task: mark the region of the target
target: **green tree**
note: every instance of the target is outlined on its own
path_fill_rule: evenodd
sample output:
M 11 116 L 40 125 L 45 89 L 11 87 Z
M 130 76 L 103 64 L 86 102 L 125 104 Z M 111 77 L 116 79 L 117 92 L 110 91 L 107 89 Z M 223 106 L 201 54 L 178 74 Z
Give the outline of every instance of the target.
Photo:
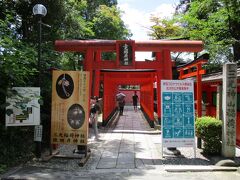
M 181 35 L 181 30 L 182 30 L 181 26 L 180 26 L 176 23 L 174 19 L 163 19 L 159 17 L 153 16 L 152 16 L 150 20 L 150 21 L 154 23 L 150 28 L 151 31 L 148 35 L 154 39 L 170 39 L 179 38 L 179 35 Z
M 167 19 L 169 18 L 161 18 L 156 16 L 152 16 L 150 20 L 154 24 L 150 27 L 150 31 L 148 35 L 153 39 L 177 39 L 182 38 L 181 36 L 182 34 L 180 33 L 184 30 L 183 29 L 179 24 L 178 22 L 177 24 L 174 18 Z M 171 55 L 176 58 L 174 58 L 176 62 L 176 64 L 177 66 L 179 62 L 179 58 L 178 58 L 181 54 L 181 52 L 172 52 Z M 175 72 L 174 73 L 175 75 Z
M 91 0 L 86 0 L 86 5 L 87 5 L 85 10 L 84 12 L 84 16 L 83 16 L 87 21 L 91 21 L 93 20 L 95 16 L 97 11 L 98 11 L 99 6 L 104 5 L 108 7 L 110 7 L 115 6 L 115 8 L 117 4 L 117 0 L 93 0 L 95 1 Z
M 36 62 L 36 52 L 34 48 L 32 48 L 32 44 L 28 44 L 23 42 L 19 39 L 19 34 L 15 31 L 17 31 L 16 26 L 10 22 L 15 21 L 13 16 L 10 12 L 4 14 L 6 18 L 0 20 L 0 33 L 1 37 L 0 42 L 0 67 L 1 82 L 0 80 L 1 85 L 0 87 L 1 91 L 0 92 L 4 92 L 8 87 L 13 86 L 20 86 L 33 85 L 31 78 L 35 77 L 37 71 Z
M 0 120 L 0 136 L 4 138 L 8 137 L 5 145 L 1 140 L 0 145 L 0 172 L 2 167 L 2 163 L 9 165 L 19 162 L 25 158 L 28 158 L 32 150 L 32 128 L 10 128 L 6 129 L 4 126 L 5 108 L 5 102 L 7 89 L 13 86 L 36 86 L 38 83 L 38 78 L 39 68 L 37 63 L 38 37 L 38 30 L 39 26 L 37 17 L 33 16 L 32 11 L 33 6 L 38 3 L 45 5 L 48 11 L 47 15 L 42 18 L 42 22 L 52 27 L 42 25 L 42 51 L 41 66 L 42 72 L 41 79 L 43 82 L 41 88 L 41 93 L 44 103 L 41 109 L 41 118 L 43 126 L 43 142 L 44 148 L 49 143 L 51 106 L 51 70 L 56 68 L 67 70 L 80 70 L 82 67 L 82 61 L 85 54 L 75 53 L 59 53 L 54 50 L 54 41 L 58 39 L 97 39 L 101 38 L 108 39 L 127 39 L 130 34 L 120 17 L 120 11 L 116 8 L 117 0 L 98 0 L 94 1 L 90 0 L 35 0 L 16 0 L 12 1 L 6 0 L 0 0 L 0 93 Z
M 239 63 L 240 55 L 240 32 L 239 34 L 240 21 L 237 17 L 239 16 L 240 12 L 239 8 L 240 4 L 239 0 L 195 0 L 191 2 L 189 9 L 185 13 L 180 15 L 179 21 L 184 25 L 184 30 L 182 36 L 187 37 L 191 39 L 196 39 L 203 40 L 206 48 L 210 54 L 210 58 L 211 62 L 215 63 L 220 64 L 225 61 L 230 60 L 232 56 L 231 49 L 232 47 L 234 53 L 233 60 Z
M 117 8 L 116 6 L 108 7 L 105 5 L 100 5 L 93 19 L 93 30 L 95 33 L 95 38 L 104 39 L 128 39 L 131 35 L 129 32 L 129 31 L 124 24 L 124 23 L 120 17 L 120 12 Z
M 14 15 L 15 11 L 11 9 L 7 9 L 6 11 L 1 11 L 0 26 L 0 82 L 0 135 L 1 139 L 0 146 L 0 172 L 8 166 L 24 161 L 30 157 L 32 157 L 33 144 L 33 139 L 28 137 L 33 137 L 32 128 L 28 127 L 20 128 L 16 127 L 12 127 L 7 129 L 4 127 L 5 111 L 5 101 L 7 93 L 7 89 L 13 86 L 33 86 L 35 78 L 37 73 L 36 56 L 36 52 L 32 44 L 21 41 L 21 36 L 17 32 L 18 22 Z M 2 7 L 1 3 L 0 7 Z
M 227 13 L 227 21 L 229 33 L 231 38 L 230 41 L 233 47 L 234 59 L 235 62 L 240 63 L 240 30 L 239 32 L 240 26 L 240 19 L 238 18 L 240 14 L 240 1 L 238 0 L 223 0 L 223 3 L 226 9 Z

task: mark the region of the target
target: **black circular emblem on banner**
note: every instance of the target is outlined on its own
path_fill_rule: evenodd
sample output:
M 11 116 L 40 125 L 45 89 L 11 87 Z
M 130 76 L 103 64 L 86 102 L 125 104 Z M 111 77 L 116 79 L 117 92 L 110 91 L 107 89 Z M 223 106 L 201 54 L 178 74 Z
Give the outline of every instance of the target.
M 56 89 L 58 96 L 64 99 L 65 99 L 69 98 L 72 94 L 74 89 L 74 83 L 70 75 L 66 74 L 63 74 L 59 76 L 56 83 Z
M 85 112 L 82 106 L 78 104 L 73 104 L 68 110 L 67 114 L 67 118 L 68 124 L 69 124 L 71 128 L 75 129 L 79 129 L 83 124 L 85 119 Z

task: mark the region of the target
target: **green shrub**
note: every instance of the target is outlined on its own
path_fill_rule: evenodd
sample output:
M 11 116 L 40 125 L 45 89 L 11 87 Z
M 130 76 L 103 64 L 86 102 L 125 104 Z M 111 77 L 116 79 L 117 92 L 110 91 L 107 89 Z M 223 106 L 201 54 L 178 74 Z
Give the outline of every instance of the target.
M 33 127 L 10 127 L 6 128 L 2 125 L 0 125 L 0 135 L 1 139 L 0 144 L 0 174 L 7 168 L 9 167 L 19 165 L 17 164 L 23 163 L 27 161 L 33 157 L 34 155 L 33 153 L 35 149 L 35 145 L 33 139 Z
M 7 167 L 8 166 L 4 165 L 0 164 L 0 174 L 4 173 L 6 171 Z
M 197 118 L 196 123 L 196 135 L 204 141 L 203 152 L 207 154 L 219 154 L 221 153 L 221 149 L 222 131 L 222 121 L 215 118 L 214 117 L 204 116 L 205 117 Z

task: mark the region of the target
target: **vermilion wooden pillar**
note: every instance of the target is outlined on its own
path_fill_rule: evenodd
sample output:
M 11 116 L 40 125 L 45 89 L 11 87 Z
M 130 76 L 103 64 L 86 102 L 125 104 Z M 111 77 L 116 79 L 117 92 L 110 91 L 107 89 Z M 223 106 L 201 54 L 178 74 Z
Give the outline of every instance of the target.
M 92 85 L 91 87 L 93 80 L 93 72 L 92 68 L 93 70 L 92 64 L 94 60 L 94 54 L 93 49 L 89 48 L 86 52 L 86 53 L 85 57 L 86 56 L 84 60 L 84 71 L 89 71 L 90 73 L 89 83 L 90 87 L 89 90 L 89 94 L 90 96 L 93 95 L 92 89 Z
M 99 94 L 100 80 L 100 69 L 96 68 L 95 69 L 94 80 L 93 84 L 94 82 L 94 96 L 98 96 L 99 98 Z M 95 53 L 95 63 L 100 63 L 101 59 L 101 51 L 99 50 L 98 49 Z
M 159 123 L 161 119 L 161 81 L 162 77 L 161 76 L 161 72 L 157 71 L 157 109 L 158 119 Z
M 154 120 L 154 86 L 155 74 L 151 74 L 151 81 L 149 86 L 150 100 L 150 112 L 151 110 L 150 117 L 150 118 L 153 122 Z M 154 124 L 154 122 L 152 123 Z M 152 126 L 154 127 L 154 125 Z
M 206 73 L 207 72 L 203 69 L 202 68 L 202 64 L 207 63 L 207 60 L 202 59 L 198 59 L 182 67 L 178 68 L 179 73 L 180 71 L 179 79 L 183 79 L 196 76 L 197 81 L 196 81 L 197 93 L 196 97 L 197 101 L 197 116 L 200 117 L 202 116 L 202 75 Z M 192 71 L 193 68 L 197 69 L 195 70 L 197 71 Z M 186 75 L 185 73 L 184 75 L 184 71 L 187 71 Z
M 198 64 L 197 65 L 197 113 L 198 117 L 201 117 L 202 115 L 202 75 L 200 73 L 202 66 L 200 63 Z
M 172 79 L 172 62 L 170 52 L 170 50 L 163 50 L 163 57 L 162 61 L 163 59 L 163 64 L 162 68 L 164 72 L 163 74 L 163 78 L 166 79 Z
M 157 102 L 157 107 L 158 121 L 161 122 L 160 119 L 161 121 L 161 86 L 162 72 L 163 70 L 160 71 L 159 68 L 156 72 L 156 82 L 157 86 L 156 84 Z M 161 65 L 162 67 L 160 67 L 162 70 L 163 65 L 164 66 L 162 62 L 162 52 L 156 52 L 156 61 L 158 61 Z

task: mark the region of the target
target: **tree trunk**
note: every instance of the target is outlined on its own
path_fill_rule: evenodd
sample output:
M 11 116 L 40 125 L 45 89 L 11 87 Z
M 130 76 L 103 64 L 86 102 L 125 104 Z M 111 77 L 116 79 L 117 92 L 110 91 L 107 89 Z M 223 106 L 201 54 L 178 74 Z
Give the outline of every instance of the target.
M 240 61 L 240 42 L 238 41 L 236 41 L 234 45 L 233 43 L 234 60 L 234 62 L 238 63 L 239 65 Z

